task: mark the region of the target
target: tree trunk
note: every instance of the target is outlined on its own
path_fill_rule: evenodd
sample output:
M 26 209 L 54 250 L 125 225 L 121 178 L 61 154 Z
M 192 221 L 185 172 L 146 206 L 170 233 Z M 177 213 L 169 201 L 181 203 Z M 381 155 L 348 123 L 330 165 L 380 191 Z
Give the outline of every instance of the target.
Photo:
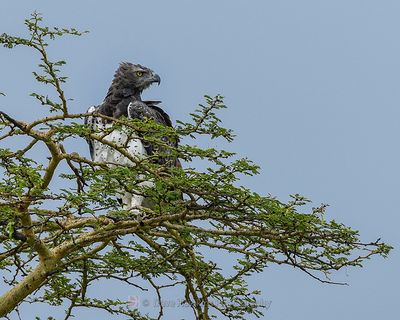
M 20 302 L 33 292 L 39 288 L 40 288 L 47 278 L 52 272 L 56 270 L 57 264 L 57 260 L 53 258 L 54 259 L 48 259 L 41 261 L 37 267 L 33 270 L 20 282 L 16 285 L 10 290 L 0 297 L 0 318 L 4 317 L 16 308 Z

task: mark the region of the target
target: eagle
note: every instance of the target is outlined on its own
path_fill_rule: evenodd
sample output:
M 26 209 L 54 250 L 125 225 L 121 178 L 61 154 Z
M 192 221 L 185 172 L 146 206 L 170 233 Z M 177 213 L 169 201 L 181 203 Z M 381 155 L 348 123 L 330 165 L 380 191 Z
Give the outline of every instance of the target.
M 120 118 L 124 116 L 130 119 L 152 119 L 157 123 L 165 126 L 172 127 L 172 122 L 168 115 L 159 105 L 162 101 L 143 101 L 141 97 L 143 91 L 153 84 L 157 83 L 159 85 L 161 81 L 159 75 L 150 69 L 139 64 L 135 64 L 127 62 L 122 62 L 116 71 L 111 85 L 102 104 L 90 107 L 86 113 L 94 115 L 85 117 L 85 124 L 89 126 L 95 132 L 110 131 L 113 125 L 112 121 L 108 121 L 95 115 L 102 115 L 116 119 Z M 136 133 L 128 135 L 124 130 L 119 129 L 115 129 L 105 135 L 103 139 L 124 148 L 132 157 L 139 160 L 152 155 L 156 152 L 157 148 L 151 143 L 144 141 L 140 133 Z M 120 165 L 123 166 L 134 166 L 133 162 L 115 149 L 97 140 L 92 139 L 88 139 L 90 154 L 93 161 L 105 163 L 110 166 Z M 125 190 L 120 192 L 121 196 L 120 202 L 125 210 L 133 210 L 138 213 L 137 208 L 142 205 L 144 199 L 143 195 L 129 192 Z M 171 159 L 156 157 L 158 164 L 171 164 Z M 166 138 L 162 139 L 169 144 L 176 147 L 178 142 Z M 152 186 L 151 181 L 141 182 L 141 185 L 148 186 Z M 180 166 L 179 159 L 174 159 L 172 165 Z

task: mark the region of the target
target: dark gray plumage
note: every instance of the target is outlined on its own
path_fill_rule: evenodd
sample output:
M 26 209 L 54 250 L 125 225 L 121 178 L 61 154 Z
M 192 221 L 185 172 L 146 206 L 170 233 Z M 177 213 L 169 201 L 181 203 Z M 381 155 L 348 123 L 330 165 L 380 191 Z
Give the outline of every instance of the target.
M 138 64 L 126 63 L 121 63 L 119 67 L 115 73 L 114 78 L 103 103 L 98 107 L 98 112 L 115 118 L 118 118 L 123 115 L 127 116 L 127 107 L 131 101 L 141 101 L 141 93 L 152 84 L 156 83 L 160 84 L 160 77 L 151 70 Z

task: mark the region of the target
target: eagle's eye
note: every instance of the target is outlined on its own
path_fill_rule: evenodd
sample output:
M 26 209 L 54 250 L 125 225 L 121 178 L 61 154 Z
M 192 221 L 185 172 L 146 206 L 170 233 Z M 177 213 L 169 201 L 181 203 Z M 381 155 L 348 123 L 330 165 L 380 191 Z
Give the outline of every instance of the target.
M 141 77 L 144 75 L 144 72 L 140 71 L 137 71 L 136 74 L 136 76 Z

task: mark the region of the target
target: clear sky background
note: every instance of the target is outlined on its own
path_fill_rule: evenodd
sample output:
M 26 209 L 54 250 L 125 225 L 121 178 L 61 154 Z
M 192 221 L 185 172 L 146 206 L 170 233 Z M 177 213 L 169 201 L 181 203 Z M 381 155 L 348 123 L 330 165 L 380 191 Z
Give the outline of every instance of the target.
M 264 319 L 350 319 L 394 319 L 399 313 L 400 261 L 398 251 L 400 240 L 399 226 L 400 156 L 399 144 L 400 130 L 400 0 L 330 0 L 235 1 L 231 0 L 88 1 L 28 1 L 2 1 L 0 9 L 0 33 L 24 34 L 23 19 L 35 10 L 43 13 L 49 26 L 71 26 L 90 31 L 85 37 L 59 41 L 49 50 L 53 57 L 67 60 L 66 74 L 70 77 L 66 89 L 68 96 L 75 99 L 70 106 L 74 112 L 85 111 L 90 105 L 101 104 L 119 62 L 128 61 L 142 64 L 156 71 L 162 78 L 161 86 L 151 88 L 145 97 L 162 100 L 166 110 L 175 119 L 185 119 L 205 94 L 224 94 L 229 109 L 220 114 L 225 126 L 233 128 L 238 136 L 230 148 L 262 165 L 262 175 L 245 181 L 248 186 L 263 194 L 270 193 L 286 200 L 289 194 L 299 193 L 312 199 L 317 206 L 321 202 L 330 204 L 327 216 L 359 230 L 364 241 L 374 241 L 379 237 L 396 247 L 388 259 L 374 258 L 361 269 L 348 269 L 332 275 L 332 280 L 349 282 L 349 286 L 325 285 L 292 268 L 272 266 L 249 280 L 252 287 L 263 289 L 262 299 L 273 301 Z M 23 120 L 32 119 L 38 115 L 38 108 L 28 93 L 41 89 L 30 74 L 39 58 L 23 48 L 14 50 L 0 49 L 0 90 L 8 95 L 0 100 L 0 108 Z M 79 144 L 76 149 L 86 153 L 86 146 Z M 23 319 L 32 319 L 28 313 Z

